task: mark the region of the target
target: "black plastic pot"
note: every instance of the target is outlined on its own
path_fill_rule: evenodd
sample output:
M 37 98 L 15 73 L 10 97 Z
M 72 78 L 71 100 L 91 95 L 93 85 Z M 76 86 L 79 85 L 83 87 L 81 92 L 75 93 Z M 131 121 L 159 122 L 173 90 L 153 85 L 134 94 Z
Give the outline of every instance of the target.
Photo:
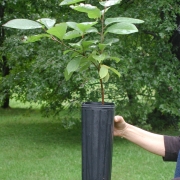
M 82 180 L 111 180 L 112 159 L 113 141 L 113 123 L 115 107 L 113 103 L 106 103 L 103 105 L 100 103 L 92 102 L 82 103 Z

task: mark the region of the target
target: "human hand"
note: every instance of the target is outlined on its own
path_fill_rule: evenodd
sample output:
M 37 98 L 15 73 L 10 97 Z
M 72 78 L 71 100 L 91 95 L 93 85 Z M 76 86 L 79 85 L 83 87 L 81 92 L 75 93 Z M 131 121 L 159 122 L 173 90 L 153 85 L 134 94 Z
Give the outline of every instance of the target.
M 127 124 L 123 118 L 123 117 L 118 115 L 114 117 L 114 136 L 119 136 L 123 137 L 123 134 L 126 128 L 127 128 Z

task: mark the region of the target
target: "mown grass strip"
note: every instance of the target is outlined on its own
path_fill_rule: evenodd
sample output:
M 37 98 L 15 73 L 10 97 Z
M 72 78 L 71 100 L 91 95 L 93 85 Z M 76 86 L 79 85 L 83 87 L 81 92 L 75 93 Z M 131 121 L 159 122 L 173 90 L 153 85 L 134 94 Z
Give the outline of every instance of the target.
M 0 175 L 0 179 L 5 180 L 81 180 L 81 130 L 79 126 L 68 130 L 64 129 L 60 122 L 55 119 L 42 117 L 39 111 L 35 109 L 20 109 L 16 107 L 6 110 L 0 109 Z M 126 180 L 130 179 L 139 180 L 152 180 L 159 179 L 164 180 L 171 179 L 173 176 L 175 167 L 175 163 L 166 163 L 162 161 L 162 158 L 152 154 L 125 140 L 126 139 L 116 138 L 114 140 L 112 173 L 112 180 Z M 66 114 L 63 111 L 62 114 Z

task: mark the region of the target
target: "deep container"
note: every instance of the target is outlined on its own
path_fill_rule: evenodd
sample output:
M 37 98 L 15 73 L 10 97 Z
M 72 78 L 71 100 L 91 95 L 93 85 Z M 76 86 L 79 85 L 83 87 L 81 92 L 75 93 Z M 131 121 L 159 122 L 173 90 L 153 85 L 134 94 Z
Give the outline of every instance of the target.
M 82 104 L 82 180 L 111 180 L 112 159 L 113 143 L 113 129 L 114 121 L 115 107 L 113 103 L 105 103 L 103 106 L 101 103 L 95 102 L 87 102 Z

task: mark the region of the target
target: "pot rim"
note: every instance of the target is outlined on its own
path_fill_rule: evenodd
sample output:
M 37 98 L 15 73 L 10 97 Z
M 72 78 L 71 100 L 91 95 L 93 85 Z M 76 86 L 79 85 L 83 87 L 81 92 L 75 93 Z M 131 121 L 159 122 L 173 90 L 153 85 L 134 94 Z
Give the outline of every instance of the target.
M 109 102 L 105 102 L 103 106 L 102 102 L 84 102 L 83 104 L 82 102 L 82 107 L 103 107 L 101 108 L 106 107 L 106 108 L 109 107 L 113 107 L 116 105 L 113 103 Z

